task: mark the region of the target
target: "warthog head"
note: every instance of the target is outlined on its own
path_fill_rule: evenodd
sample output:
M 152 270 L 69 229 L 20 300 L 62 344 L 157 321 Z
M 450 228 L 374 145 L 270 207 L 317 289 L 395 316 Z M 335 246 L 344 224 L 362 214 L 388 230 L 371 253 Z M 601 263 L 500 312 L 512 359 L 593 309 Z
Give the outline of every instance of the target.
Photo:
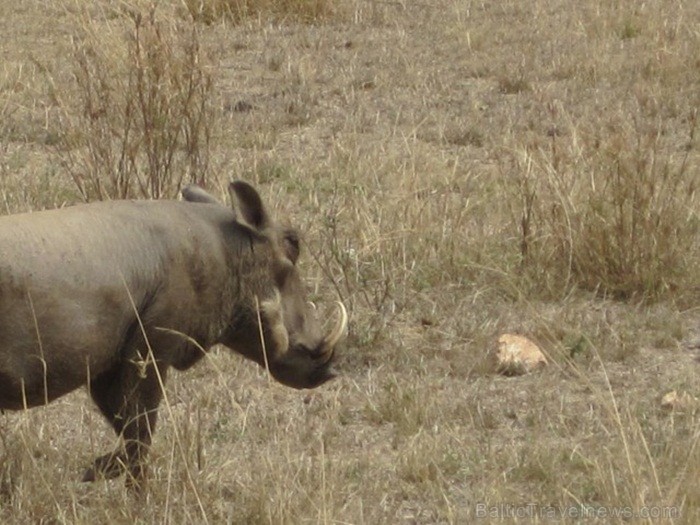
M 236 284 L 238 288 L 232 295 L 238 299 L 231 309 L 233 314 L 220 342 L 269 370 L 277 381 L 295 388 L 313 388 L 335 377 L 331 367 L 335 347 L 345 336 L 348 318 L 345 307 L 338 301 L 339 316 L 331 329 L 325 335 L 316 317 L 315 307 L 307 301 L 305 289 L 296 264 L 300 254 L 299 236 L 295 230 L 280 227 L 272 221 L 256 190 L 244 181 L 230 183 L 229 190 L 234 208 L 239 213 L 230 240 L 239 246 L 230 262 L 238 278 Z M 216 199 L 197 186 L 187 186 L 182 193 L 186 201 L 220 205 Z

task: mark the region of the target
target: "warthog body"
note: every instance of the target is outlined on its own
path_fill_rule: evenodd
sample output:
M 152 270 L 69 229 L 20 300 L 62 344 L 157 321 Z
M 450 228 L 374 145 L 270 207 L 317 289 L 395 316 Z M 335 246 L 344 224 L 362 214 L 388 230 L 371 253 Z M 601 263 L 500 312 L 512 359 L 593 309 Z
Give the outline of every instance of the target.
M 92 398 L 124 443 L 123 448 L 97 459 L 83 479 L 119 476 L 125 465 L 134 481 L 143 477 L 143 458 L 149 445 L 166 376 L 170 367 L 182 370 L 189 368 L 214 344 L 221 343 L 268 369 L 278 381 L 296 388 L 314 388 L 332 377 L 330 366 L 334 348 L 344 332 L 347 318 L 341 304 L 341 318 L 329 335 L 323 337 L 309 308 L 295 264 L 300 250 L 295 232 L 280 229 L 272 222 L 255 189 L 242 181 L 230 184 L 232 200 L 237 200 L 241 217 L 197 187 L 182 191 L 186 201 L 112 201 L 0 218 L 0 409 L 20 409 L 45 404 L 86 384 Z

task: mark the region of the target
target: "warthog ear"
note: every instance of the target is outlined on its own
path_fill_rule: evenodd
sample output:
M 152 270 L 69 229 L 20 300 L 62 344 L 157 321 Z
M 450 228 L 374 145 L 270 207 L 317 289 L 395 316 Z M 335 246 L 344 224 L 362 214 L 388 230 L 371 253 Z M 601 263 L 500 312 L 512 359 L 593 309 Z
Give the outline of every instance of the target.
M 198 186 L 194 184 L 190 184 L 182 189 L 181 193 L 184 200 L 190 202 L 206 203 L 215 204 L 220 204 L 218 200 L 203 189 Z
M 266 210 L 258 193 L 253 186 L 241 180 L 230 183 L 229 187 L 232 203 L 237 202 L 239 208 L 242 216 L 248 225 L 258 230 L 263 230 L 271 224 Z

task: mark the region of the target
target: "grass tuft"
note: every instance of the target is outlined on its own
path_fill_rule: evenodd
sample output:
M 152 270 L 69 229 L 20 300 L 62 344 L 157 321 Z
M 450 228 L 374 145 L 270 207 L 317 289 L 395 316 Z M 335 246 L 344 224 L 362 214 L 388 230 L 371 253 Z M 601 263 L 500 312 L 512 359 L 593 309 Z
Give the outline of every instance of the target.
M 694 112 L 689 120 L 685 144 L 681 154 L 670 152 L 664 142 L 663 129 L 641 130 L 630 125 L 585 137 L 576 137 L 577 149 L 554 136 L 549 143 L 517 149 L 510 160 L 506 181 L 514 186 L 512 193 L 513 222 L 518 231 L 521 270 L 540 288 L 556 295 L 566 294 L 574 286 L 618 299 L 655 299 L 681 290 L 694 284 L 700 247 L 697 241 L 700 230 L 700 198 L 697 191 L 698 177 L 688 158 L 697 152 L 697 118 Z

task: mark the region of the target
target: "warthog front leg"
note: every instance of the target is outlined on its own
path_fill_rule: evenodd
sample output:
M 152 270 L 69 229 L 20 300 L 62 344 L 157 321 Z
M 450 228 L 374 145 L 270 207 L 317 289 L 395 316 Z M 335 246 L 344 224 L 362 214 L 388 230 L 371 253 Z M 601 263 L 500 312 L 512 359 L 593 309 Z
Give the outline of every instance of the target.
M 111 370 L 101 375 L 91 382 L 91 396 L 103 414 L 123 441 L 123 446 L 112 452 L 98 457 L 83 476 L 83 481 L 93 481 L 100 478 L 113 479 L 126 471 L 129 476 L 127 484 L 138 484 L 144 479 L 146 472 L 144 463 L 155 427 L 157 418 L 157 409 L 162 397 L 161 381 L 165 380 L 165 367 L 159 367 L 160 379 L 153 362 L 130 360 L 118 364 Z

